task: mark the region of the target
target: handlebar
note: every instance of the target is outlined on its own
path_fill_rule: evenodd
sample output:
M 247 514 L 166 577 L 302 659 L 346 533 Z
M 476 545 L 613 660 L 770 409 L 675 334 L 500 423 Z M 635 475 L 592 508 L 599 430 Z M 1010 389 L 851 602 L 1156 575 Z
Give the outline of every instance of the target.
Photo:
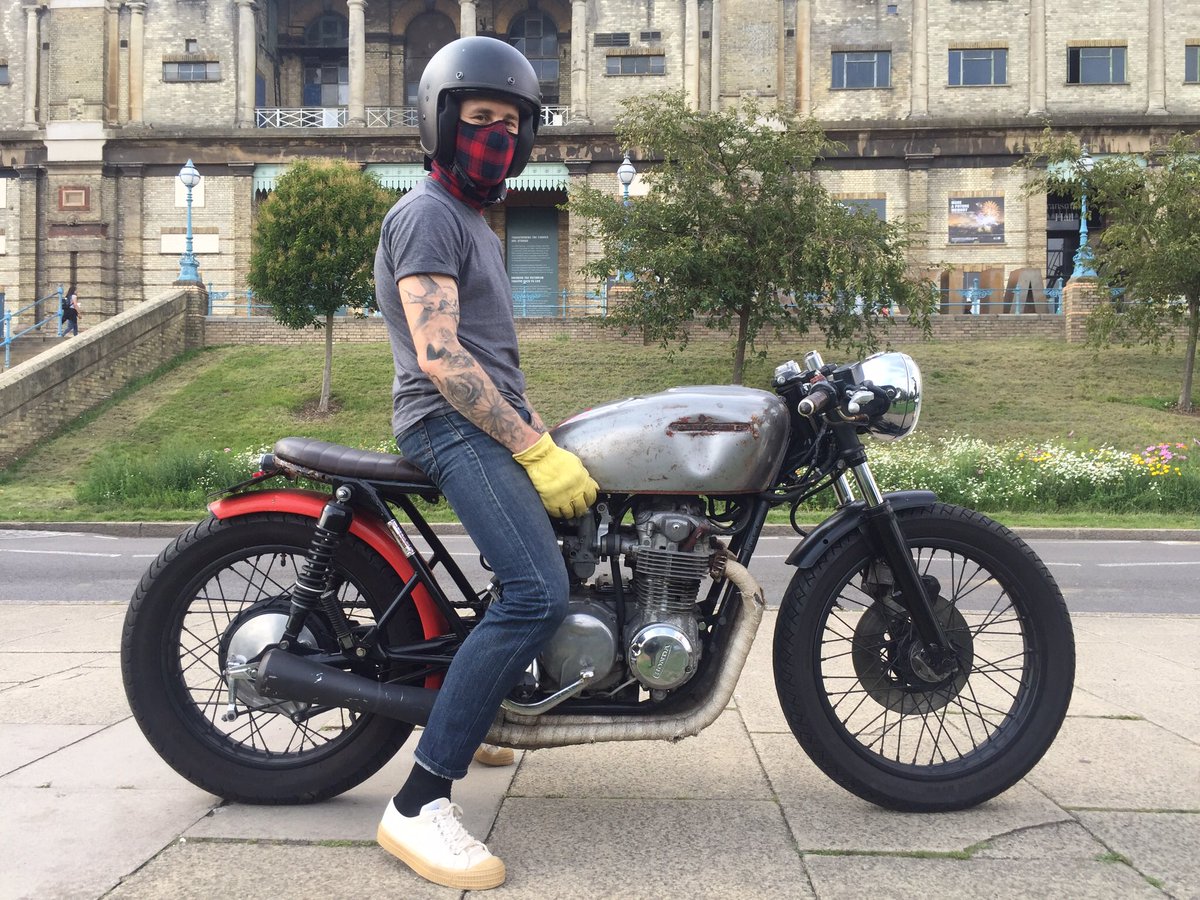
M 811 385 L 810 394 L 800 401 L 797 408 L 802 415 L 810 417 L 819 412 L 836 398 L 836 389 L 827 382 L 819 382 Z

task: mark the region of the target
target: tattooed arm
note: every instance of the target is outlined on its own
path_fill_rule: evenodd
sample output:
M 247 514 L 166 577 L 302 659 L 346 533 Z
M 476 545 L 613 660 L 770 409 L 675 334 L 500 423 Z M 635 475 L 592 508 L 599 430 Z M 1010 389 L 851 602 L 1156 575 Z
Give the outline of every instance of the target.
M 462 346 L 458 338 L 460 312 L 457 281 L 450 277 L 432 273 L 402 277 L 397 283 L 402 304 L 413 341 L 419 366 L 450 404 L 469 420 L 515 454 L 525 450 L 538 440 L 540 432 L 526 423 L 512 406 L 499 392 L 491 379 L 471 353 Z

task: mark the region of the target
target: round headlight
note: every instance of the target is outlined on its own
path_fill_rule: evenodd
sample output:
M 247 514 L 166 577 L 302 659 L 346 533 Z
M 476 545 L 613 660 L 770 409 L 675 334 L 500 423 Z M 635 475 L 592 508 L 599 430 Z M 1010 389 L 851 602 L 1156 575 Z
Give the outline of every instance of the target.
M 859 382 L 869 381 L 886 392 L 893 402 L 885 414 L 872 421 L 869 427 L 871 433 L 884 440 L 898 440 L 915 430 L 919 418 L 921 399 L 921 378 L 918 366 L 907 354 L 896 352 L 885 352 L 870 356 L 855 365 L 855 377 Z

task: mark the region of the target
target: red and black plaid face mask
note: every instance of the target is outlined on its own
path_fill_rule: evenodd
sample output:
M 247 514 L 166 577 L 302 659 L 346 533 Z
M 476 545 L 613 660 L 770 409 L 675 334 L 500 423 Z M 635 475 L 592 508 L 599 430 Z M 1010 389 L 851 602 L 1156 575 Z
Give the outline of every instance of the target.
M 495 187 L 503 182 L 514 157 L 517 138 L 508 132 L 506 125 L 502 120 L 483 126 L 478 126 L 463 122 L 459 123 L 456 145 L 456 166 L 476 187 L 485 191 Z

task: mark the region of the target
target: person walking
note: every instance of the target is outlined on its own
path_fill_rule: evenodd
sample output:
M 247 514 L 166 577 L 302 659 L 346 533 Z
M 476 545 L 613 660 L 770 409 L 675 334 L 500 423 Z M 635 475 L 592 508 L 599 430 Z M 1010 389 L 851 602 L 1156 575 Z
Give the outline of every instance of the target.
M 417 101 L 421 145 L 432 173 L 394 205 L 384 219 L 374 265 L 378 304 L 389 332 L 395 366 L 392 425 L 399 449 L 434 481 L 501 582 L 501 591 L 453 658 L 415 753 L 412 771 L 385 811 L 377 832 L 378 842 L 425 879 L 458 889 L 486 889 L 504 883 L 505 865 L 461 826 L 461 809 L 450 800 L 453 780 L 462 778 L 506 696 L 566 616 L 568 574 L 547 514 L 566 519 L 580 517 L 595 500 L 597 487 L 576 455 L 557 447 L 526 395 L 525 377 L 520 368 L 510 285 L 498 241 L 482 212 L 505 198 L 504 178 L 518 175 L 527 164 L 540 121 L 541 99 L 537 75 L 526 58 L 506 41 L 472 36 L 450 42 L 432 57 L 421 76 Z
M 76 287 L 73 283 L 63 296 L 62 320 L 62 336 L 67 337 L 78 334 L 79 303 Z

